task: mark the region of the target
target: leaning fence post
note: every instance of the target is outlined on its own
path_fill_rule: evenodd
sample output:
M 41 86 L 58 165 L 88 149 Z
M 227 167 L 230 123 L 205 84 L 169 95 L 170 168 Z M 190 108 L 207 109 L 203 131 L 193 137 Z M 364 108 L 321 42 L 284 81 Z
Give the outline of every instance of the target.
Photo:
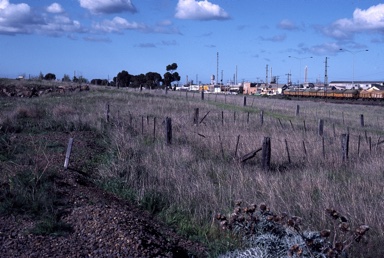
M 172 122 L 171 118 L 167 117 L 166 116 L 165 125 L 166 139 L 166 143 L 169 144 L 171 144 L 172 140 Z
M 236 147 L 234 157 L 235 159 L 237 157 L 238 147 L 240 139 L 240 135 L 238 135 L 237 138 Z
M 360 152 L 361 138 L 360 133 L 358 137 L 358 141 L 357 154 L 359 158 L 360 156 Z
M 307 157 L 307 150 L 306 149 L 305 142 L 303 139 L 302 144 L 303 150 L 306 157 Z
M 72 146 L 73 142 L 73 138 L 70 138 L 69 140 L 67 149 L 66 154 L 64 165 L 64 168 L 67 169 L 69 164 L 69 161 L 71 153 Z
M 288 143 L 286 139 L 285 140 L 286 153 L 287 152 L 288 163 L 291 163 L 290 153 L 289 152 Z
M 347 159 L 348 161 L 349 149 L 349 134 L 342 134 L 341 137 L 341 142 L 342 156 L 342 160 L 344 163 Z
M 262 145 L 262 169 L 265 170 L 270 170 L 271 151 L 271 142 L 270 137 L 264 137 Z

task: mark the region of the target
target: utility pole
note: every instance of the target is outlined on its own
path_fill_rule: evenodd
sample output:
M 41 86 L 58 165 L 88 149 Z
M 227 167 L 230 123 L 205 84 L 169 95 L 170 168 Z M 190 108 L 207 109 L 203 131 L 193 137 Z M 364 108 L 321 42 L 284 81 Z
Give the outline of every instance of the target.
M 219 52 L 217 52 L 217 67 L 216 76 L 216 80 L 218 80 L 219 76 L 218 78 L 219 68 Z
M 355 54 L 358 53 L 362 52 L 369 51 L 368 49 L 357 51 L 352 51 L 345 49 L 340 48 L 339 50 L 342 51 L 346 51 L 352 54 L 353 56 L 353 68 L 352 83 L 352 88 L 356 87 L 355 86 Z
M 308 69 L 307 65 L 305 68 L 304 82 L 305 83 L 307 83 Z
M 238 69 L 236 64 L 236 74 L 235 81 L 235 85 L 237 85 L 237 84 L 238 76 L 237 78 L 238 74 Z
M 324 86 L 325 90 L 327 89 L 328 85 L 328 74 L 327 67 L 328 69 L 327 61 L 328 57 L 326 57 L 325 60 L 325 71 L 324 82 Z
M 221 85 L 223 85 L 223 70 L 221 70 Z
M 291 84 L 291 72 L 287 73 L 289 74 L 284 74 L 287 75 L 287 85 L 290 86 Z

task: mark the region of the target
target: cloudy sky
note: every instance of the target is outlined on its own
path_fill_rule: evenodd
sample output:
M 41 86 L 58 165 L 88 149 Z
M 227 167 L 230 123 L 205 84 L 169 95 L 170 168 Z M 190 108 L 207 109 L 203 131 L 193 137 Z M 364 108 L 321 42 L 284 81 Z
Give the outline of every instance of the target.
M 34 76 L 51 72 L 61 79 L 64 74 L 81 75 L 87 79 L 100 78 L 112 78 L 123 69 L 134 75 L 142 73 L 157 72 L 163 75 L 168 64 L 177 63 L 182 84 L 187 80 L 209 82 L 211 75 L 216 75 L 226 83 L 237 75 L 237 81 L 265 81 L 267 64 L 269 75 L 278 76 L 280 82 L 287 82 L 288 74 L 292 74 L 292 82 L 303 81 L 306 66 L 308 81 L 324 80 L 326 56 L 328 60 L 328 80 L 384 80 L 384 2 L 369 0 L 96 0 L 67 0 L 63 1 L 39 0 L 0 0 L 0 77 L 15 77 L 19 75 Z

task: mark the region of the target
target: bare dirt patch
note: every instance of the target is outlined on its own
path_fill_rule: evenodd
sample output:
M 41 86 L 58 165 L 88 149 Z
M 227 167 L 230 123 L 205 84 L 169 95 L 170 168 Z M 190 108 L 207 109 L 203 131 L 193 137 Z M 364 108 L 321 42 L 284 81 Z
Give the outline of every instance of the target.
M 166 225 L 160 222 L 147 212 L 127 201 L 101 190 L 92 183 L 90 168 L 86 161 L 90 159 L 96 152 L 103 151 L 94 141 L 95 137 L 92 132 L 81 132 L 74 135 L 58 132 L 33 135 L 34 137 L 17 135 L 12 139 L 14 146 L 25 141 L 24 148 L 29 148 L 38 142 L 45 142 L 47 147 L 56 150 L 43 153 L 46 156 L 30 161 L 26 161 L 23 165 L 10 162 L 2 162 L 1 167 L 7 171 L 16 171 L 29 166 L 36 166 L 36 162 L 45 163 L 49 159 L 50 170 L 54 172 L 52 177 L 54 188 L 52 194 L 57 196 L 52 208 L 57 219 L 63 226 L 54 233 L 46 234 L 32 234 L 33 230 L 39 222 L 31 214 L 23 213 L 12 213 L 0 216 L 0 251 L 2 257 L 189 257 L 194 256 L 203 257 L 206 249 L 201 245 L 179 235 Z M 70 135 L 74 137 L 75 154 L 72 159 L 71 165 L 75 170 L 64 170 L 63 165 L 66 145 Z M 10 188 L 10 184 L 3 180 L 2 189 Z M 3 202 L 7 197 L 2 194 Z M 87 172 L 81 171 L 87 166 Z

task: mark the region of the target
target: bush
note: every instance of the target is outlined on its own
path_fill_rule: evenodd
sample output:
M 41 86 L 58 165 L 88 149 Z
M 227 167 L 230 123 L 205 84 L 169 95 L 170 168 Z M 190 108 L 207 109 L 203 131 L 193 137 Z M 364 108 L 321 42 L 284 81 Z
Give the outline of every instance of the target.
M 334 233 L 327 229 L 319 232 L 315 231 L 302 231 L 302 219 L 295 216 L 290 216 L 284 213 L 279 215 L 275 214 L 263 203 L 258 207 L 254 204 L 247 207 L 241 207 L 242 202 L 237 202 L 234 212 L 230 216 L 228 220 L 225 215 L 218 214 L 216 218 L 223 230 L 229 230 L 234 236 L 242 239 L 244 246 L 249 248 L 243 251 L 235 250 L 220 257 L 314 257 L 322 258 L 331 257 L 347 257 L 347 252 L 352 244 L 361 240 L 369 229 L 367 225 L 358 226 L 355 231 L 351 231 L 350 226 L 345 217 L 333 209 L 326 209 L 326 212 L 333 221 Z

